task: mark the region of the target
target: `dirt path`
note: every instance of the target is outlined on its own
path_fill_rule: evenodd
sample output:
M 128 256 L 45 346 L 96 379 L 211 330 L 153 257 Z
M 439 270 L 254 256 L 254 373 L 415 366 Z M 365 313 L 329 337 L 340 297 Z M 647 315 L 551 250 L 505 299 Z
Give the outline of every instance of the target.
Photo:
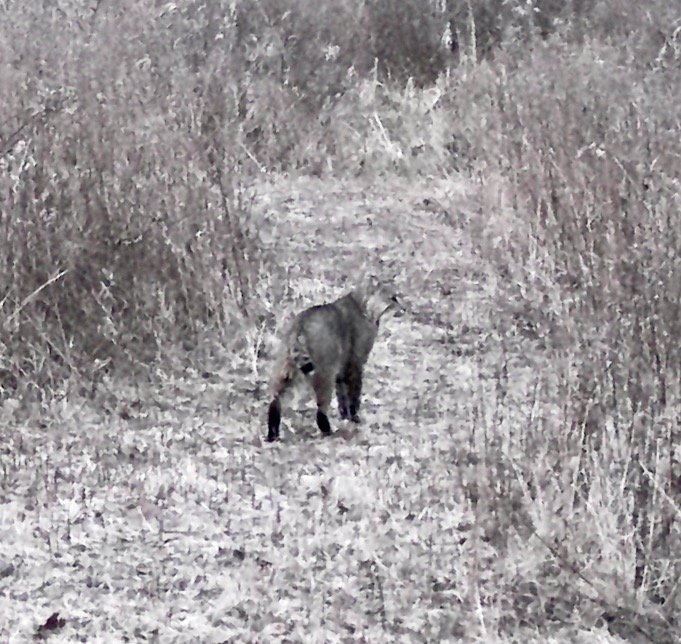
M 262 240 L 277 257 L 278 273 L 271 275 L 273 290 L 281 289 L 281 319 L 304 306 L 340 295 L 363 266 L 378 266 L 404 296 L 411 314 L 385 325 L 368 365 L 363 427 L 357 432 L 342 429 L 327 441 L 318 437 L 305 399 L 284 417 L 290 429 L 281 445 L 264 445 L 265 385 L 272 329 L 256 330 L 242 354 L 217 357 L 207 374 L 190 368 L 153 393 L 142 383 L 132 383 L 108 415 L 65 401 L 48 428 L 27 424 L 10 439 L 2 490 L 3 536 L 0 552 L 0 632 L 7 641 L 25 641 L 55 611 L 67 621 L 59 630 L 71 641 L 116 640 L 230 642 L 454 641 L 460 637 L 484 636 L 495 620 L 479 607 L 497 600 L 493 576 L 482 571 L 497 565 L 498 553 L 477 538 L 473 480 L 478 473 L 473 455 L 495 438 L 489 430 L 501 424 L 517 427 L 512 414 L 523 414 L 534 366 L 506 358 L 500 348 L 501 323 L 495 317 L 492 279 L 455 222 L 470 215 L 465 186 L 445 183 L 361 185 L 281 180 L 259 195 L 255 218 Z M 509 368 L 515 387 L 500 391 L 509 380 Z

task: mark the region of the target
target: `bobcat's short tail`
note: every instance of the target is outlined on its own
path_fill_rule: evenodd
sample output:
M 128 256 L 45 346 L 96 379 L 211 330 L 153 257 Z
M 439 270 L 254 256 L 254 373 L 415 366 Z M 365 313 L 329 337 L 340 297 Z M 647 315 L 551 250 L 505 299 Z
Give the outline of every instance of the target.
M 314 371 L 315 366 L 309 354 L 306 339 L 301 332 L 294 337 L 290 350 L 290 356 L 297 368 L 305 375 L 309 375 Z

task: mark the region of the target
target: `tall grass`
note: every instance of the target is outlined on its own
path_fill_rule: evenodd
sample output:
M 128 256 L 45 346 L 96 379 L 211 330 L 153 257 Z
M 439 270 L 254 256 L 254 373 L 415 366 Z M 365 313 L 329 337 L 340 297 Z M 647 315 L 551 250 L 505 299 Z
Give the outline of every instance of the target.
M 243 178 L 237 172 L 231 105 L 216 82 L 217 69 L 208 65 L 202 74 L 194 74 L 188 61 L 157 33 L 150 8 L 132 3 L 118 9 L 103 4 L 88 16 L 70 16 L 23 6 L 5 9 L 2 32 L 5 85 L 13 90 L 4 94 L 0 165 L 2 273 L 0 279 L 2 366 L 13 388 L 38 377 L 55 382 L 69 374 L 158 358 L 168 342 L 195 343 L 203 329 L 227 329 L 250 310 L 251 296 L 264 264 L 251 225 Z M 52 37 L 35 39 L 38 30 Z
M 461 94 L 476 97 L 464 130 L 460 123 L 454 130 L 466 143 L 468 169 L 481 181 L 481 219 L 471 229 L 479 253 L 494 267 L 503 287 L 499 307 L 514 319 L 515 332 L 549 351 L 552 367 L 542 374 L 519 449 L 526 459 L 504 449 L 495 458 L 490 452 L 486 480 L 507 482 L 489 489 L 486 496 L 499 502 L 497 509 L 525 507 L 523 512 L 512 512 L 514 528 L 525 533 L 527 526 L 578 585 L 599 578 L 587 593 L 602 603 L 612 597 L 629 605 L 662 604 L 661 612 L 673 624 L 679 549 L 679 394 L 679 352 L 681 221 L 678 216 L 678 160 L 681 155 L 681 97 L 671 77 L 675 72 L 655 54 L 647 65 L 632 65 L 629 49 L 590 41 L 578 48 L 558 43 L 537 46 L 521 60 L 498 61 L 456 81 L 447 97 L 457 111 Z M 596 572 L 606 562 L 611 575 L 614 560 L 619 570 L 610 587 Z M 539 584 L 548 596 L 557 596 L 552 574 Z M 485 124 L 483 129 L 470 126 L 474 118 Z M 563 599 L 571 592 L 561 585 Z

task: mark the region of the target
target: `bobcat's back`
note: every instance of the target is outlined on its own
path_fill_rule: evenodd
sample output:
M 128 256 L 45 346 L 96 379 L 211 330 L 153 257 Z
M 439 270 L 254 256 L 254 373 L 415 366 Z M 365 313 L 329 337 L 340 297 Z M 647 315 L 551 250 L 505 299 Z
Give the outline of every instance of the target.
M 311 307 L 300 314 L 295 318 L 287 335 L 287 344 L 290 358 L 296 366 L 303 374 L 308 375 L 316 371 L 332 371 L 343 361 L 343 357 L 348 353 L 352 334 L 349 330 L 350 321 L 342 307 L 337 306 L 338 302 Z

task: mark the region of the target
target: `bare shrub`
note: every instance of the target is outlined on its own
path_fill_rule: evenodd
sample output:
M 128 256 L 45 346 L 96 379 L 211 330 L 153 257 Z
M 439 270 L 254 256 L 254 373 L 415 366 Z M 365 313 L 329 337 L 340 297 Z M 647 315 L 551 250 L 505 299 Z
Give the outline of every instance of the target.
M 595 493 L 624 526 L 633 526 L 637 536 L 628 586 L 645 588 L 650 598 L 668 597 L 675 584 L 669 558 L 677 557 L 680 461 L 675 446 L 678 442 L 679 361 L 680 275 L 681 231 L 678 220 L 677 160 L 679 156 L 679 99 L 660 71 L 646 72 L 621 64 L 621 51 L 593 44 L 579 51 L 560 46 L 542 47 L 516 68 L 486 67 L 476 114 L 486 125 L 473 167 L 494 170 L 486 190 L 498 196 L 479 239 L 479 250 L 495 264 L 509 292 L 508 308 L 515 315 L 525 316 L 534 333 L 553 351 L 555 374 L 547 400 L 561 399 L 563 424 L 533 424 L 540 434 L 525 439 L 540 449 L 532 463 L 555 461 L 553 468 L 537 478 L 545 484 L 555 476 L 573 481 L 573 508 L 594 502 Z M 552 456 L 542 451 L 547 431 L 554 432 Z
M 72 53 L 73 41 L 60 35 L 59 25 L 72 25 L 62 14 L 40 16 L 54 35 L 39 52 L 19 52 L 15 70 L 6 65 L 2 68 L 16 80 L 7 102 L 9 118 L 0 129 L 3 269 L 1 280 L 3 367 L 20 382 L 39 377 L 51 381 L 90 367 L 157 358 L 168 341 L 180 339 L 192 345 L 206 328 L 228 328 L 241 316 L 249 312 L 251 293 L 261 269 L 261 257 L 249 224 L 249 205 L 234 171 L 229 103 L 197 91 L 188 67 L 157 44 L 152 13 L 130 6 L 129 13 L 101 9 L 90 33 Z M 6 25 L 1 41 L 7 43 L 14 27 L 29 17 L 13 14 L 17 23 Z M 54 71 L 41 68 L 48 55 L 60 60 Z M 220 121 L 212 130 L 205 124 Z M 26 48 L 38 47 L 34 39 Z

